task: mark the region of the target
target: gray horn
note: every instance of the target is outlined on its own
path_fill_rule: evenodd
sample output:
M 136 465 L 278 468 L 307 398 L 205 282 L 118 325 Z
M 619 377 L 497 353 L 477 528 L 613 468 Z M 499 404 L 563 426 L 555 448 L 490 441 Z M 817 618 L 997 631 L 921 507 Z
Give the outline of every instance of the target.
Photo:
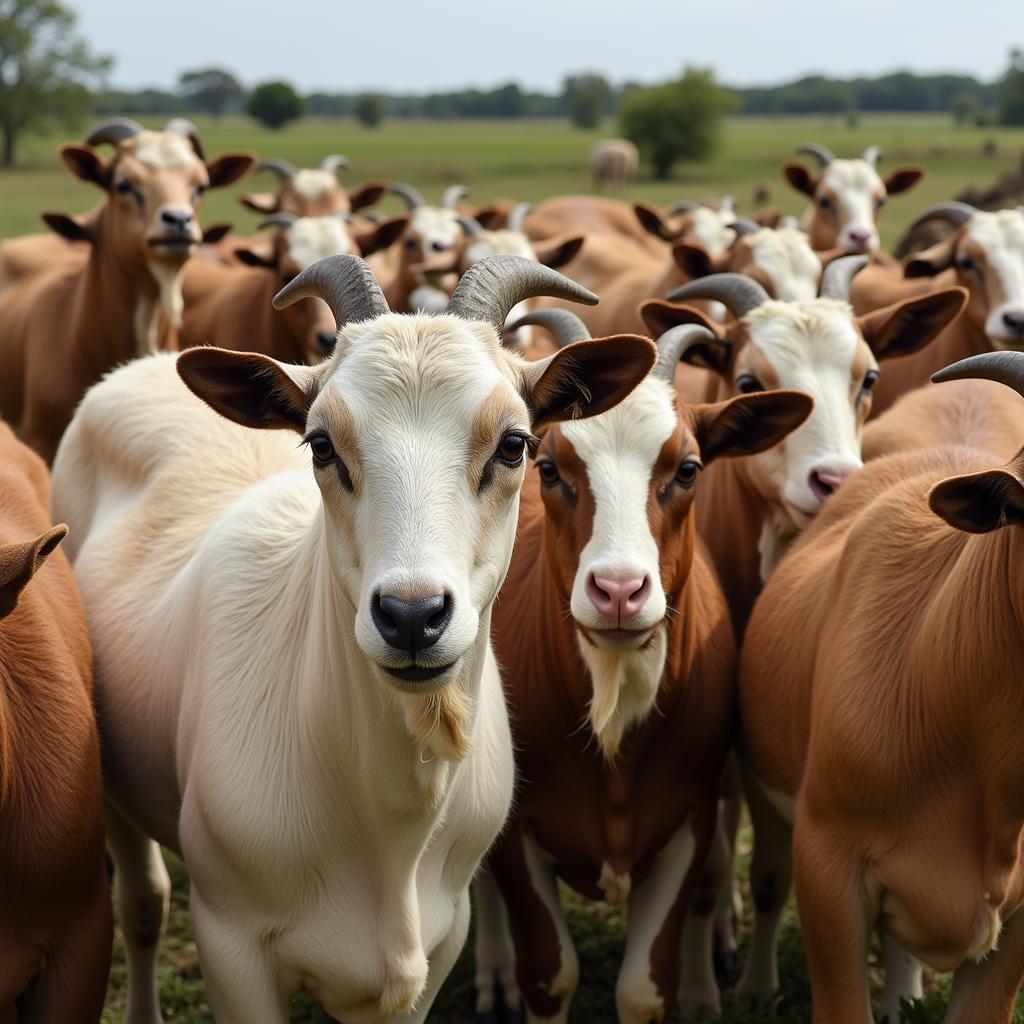
M 682 200 L 674 203 L 668 208 L 668 215 L 673 216 L 683 213 L 692 212 L 700 208 L 700 204 L 689 200 Z
M 270 171 L 276 174 L 280 180 L 285 181 L 291 180 L 297 172 L 296 166 L 283 159 L 274 158 L 261 161 L 257 168 L 257 171 Z
M 984 379 L 991 380 L 1004 384 L 1024 396 L 1024 352 L 1000 351 L 976 355 L 959 361 L 935 373 L 931 378 L 933 382 L 940 383 L 954 380 L 971 379 Z
M 134 137 L 144 130 L 138 122 L 127 118 L 113 118 L 97 126 L 87 137 L 85 141 L 87 145 L 94 146 L 106 143 L 117 147 L 124 140 Z
M 362 258 L 354 255 L 334 255 L 320 260 L 304 270 L 276 294 L 273 300 L 274 309 L 282 309 L 305 297 L 321 298 L 330 307 L 339 329 L 349 322 L 369 320 L 390 313 L 387 302 L 372 271 Z
M 552 308 L 534 311 L 519 318 L 513 323 L 507 326 L 507 330 L 513 331 L 526 326 L 538 326 L 547 329 L 554 337 L 560 348 L 581 340 L 590 340 L 592 336 L 586 326 L 576 313 L 568 310 Z
M 748 218 L 740 217 L 727 226 L 734 231 L 738 237 L 743 237 L 757 232 L 763 230 L 763 226 Z
M 674 383 L 676 366 L 687 350 L 696 344 L 704 342 L 721 345 L 721 340 L 705 326 L 697 324 L 682 324 L 671 328 L 657 339 L 656 345 L 658 350 L 657 361 L 652 371 L 652 375 Z
M 873 145 L 868 147 L 863 151 L 861 159 L 868 163 L 873 167 L 875 167 L 882 154 L 881 148 L 877 145 Z
M 453 185 L 445 189 L 441 199 L 440 206 L 443 209 L 455 209 L 459 200 L 468 195 L 468 189 L 462 185 Z
M 395 195 L 399 196 L 406 204 L 409 210 L 413 210 L 426 205 L 425 201 L 422 195 L 410 185 L 400 182 L 392 182 L 390 185 L 390 192 Z
M 276 227 L 287 228 L 292 226 L 299 218 L 298 214 L 293 212 L 281 211 L 272 214 L 261 220 L 258 226 L 258 231 L 270 227 Z
M 456 219 L 459 224 L 467 235 L 471 237 L 479 237 L 484 230 L 483 226 L 473 217 L 459 215 Z
M 347 157 L 339 154 L 332 154 L 323 158 L 319 168 L 334 175 L 339 169 L 349 170 L 351 166 Z
M 506 228 L 511 231 L 522 233 L 525 218 L 532 208 L 532 203 L 526 202 L 520 202 L 514 206 L 507 219 Z
M 818 160 L 820 166 L 824 167 L 828 165 L 835 159 L 835 155 L 826 147 L 822 145 L 814 143 L 808 143 L 800 146 L 796 149 L 796 153 L 805 153 L 814 157 Z
M 181 135 L 188 139 L 199 158 L 205 162 L 205 154 L 198 127 L 191 120 L 181 117 L 177 117 L 169 120 L 164 127 L 165 132 Z
M 861 254 L 855 254 L 834 259 L 824 268 L 819 289 L 819 297 L 849 302 L 852 278 L 870 262 L 868 256 Z
M 959 201 L 949 201 L 931 206 L 916 217 L 908 230 L 912 230 L 930 220 L 943 220 L 955 227 L 959 227 L 971 219 L 977 211 L 975 207 Z
M 597 305 L 598 297 L 577 283 L 545 266 L 524 258 L 506 255 L 498 255 L 483 259 L 467 270 L 455 290 L 447 308 L 448 313 L 470 320 L 488 322 L 500 333 L 510 310 L 524 299 L 542 295 L 556 297 L 591 305 Z
M 767 291 L 757 282 L 750 278 L 738 273 L 717 273 L 692 281 L 677 288 L 668 293 L 667 298 L 672 301 L 680 301 L 690 299 L 708 299 L 722 302 L 737 319 L 741 318 L 769 299 Z

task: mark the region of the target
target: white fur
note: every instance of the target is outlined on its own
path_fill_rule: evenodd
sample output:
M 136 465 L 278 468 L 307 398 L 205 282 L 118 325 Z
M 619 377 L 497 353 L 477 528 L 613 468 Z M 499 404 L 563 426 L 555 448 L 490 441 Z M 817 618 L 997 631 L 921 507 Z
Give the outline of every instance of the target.
M 302 271 L 319 260 L 330 256 L 355 252 L 356 248 L 348 233 L 344 220 L 338 216 L 329 215 L 317 217 L 301 217 L 285 230 L 290 256 Z
M 425 255 L 430 253 L 432 243 L 438 242 L 448 247 L 453 247 L 462 239 L 463 230 L 457 219 L 456 210 L 427 206 L 420 206 L 413 211 L 409 228 L 420 235 Z
M 134 156 L 141 162 L 156 169 L 165 170 L 177 169 L 198 161 L 199 159 L 189 140 L 180 134 L 171 132 L 156 132 L 147 130 L 141 132 L 134 137 Z
M 884 184 L 874 167 L 863 159 L 844 160 L 836 158 L 824 169 L 823 180 L 834 192 L 837 199 L 839 223 L 841 227 L 838 237 L 838 246 L 851 246 L 850 236 L 852 232 L 863 231 L 871 235 L 867 251 L 876 251 L 879 247 L 879 238 L 875 220 L 875 206 L 878 194 L 885 194 Z
M 822 271 L 821 260 L 811 247 L 807 235 L 798 229 L 787 228 L 778 230 L 764 229 L 748 236 L 746 240 L 751 248 L 754 261 L 770 279 L 775 298 L 782 301 L 795 302 L 815 299 Z
M 472 239 L 466 254 L 467 262 L 472 265 L 487 257 L 495 255 L 512 255 L 536 262 L 536 256 L 530 242 L 522 232 L 503 229 L 495 231 L 484 231 Z
M 714 210 L 707 207 L 700 207 L 692 212 L 692 226 L 689 233 L 711 256 L 719 256 L 730 248 L 736 237 L 735 232 L 729 225 L 735 222 L 736 216 L 730 205 L 720 210 Z
M 317 367 L 287 367 L 300 386 L 320 385 L 307 425 L 337 432 L 342 402 L 354 425 L 354 444 L 343 449 L 357 492 L 344 491 L 334 468 L 315 470 L 292 432 L 248 430 L 216 415 L 180 383 L 172 356 L 151 356 L 116 371 L 87 394 L 64 438 L 54 466 L 54 505 L 76 534 L 72 555 L 92 628 L 111 796 L 136 828 L 184 854 L 191 874 L 193 923 L 213 1011 L 219 1020 L 284 1023 L 288 996 L 304 986 L 338 1019 L 421 1021 L 466 937 L 469 879 L 503 821 L 511 795 L 513 757 L 500 682 L 489 642 L 490 606 L 509 566 L 523 469 L 501 468 L 482 494 L 467 467 L 469 427 L 483 399 L 505 387 L 517 427 L 528 428 L 527 412 L 490 328 L 455 319 L 388 316 L 344 328 L 334 355 Z M 430 684 L 402 684 L 382 670 L 397 660 L 370 622 L 369 601 L 378 589 L 415 597 L 445 590 L 453 599 L 452 623 L 430 654 L 431 663 L 453 666 Z M 462 722 L 467 744 L 460 753 L 443 736 L 443 707 Z M 148 955 L 129 935 L 129 959 Z
M 321 201 L 338 189 L 338 183 L 335 175 L 328 171 L 316 168 L 312 169 L 307 168 L 296 171 L 291 180 L 292 187 L 297 195 L 302 199 L 308 202 L 316 202 Z
M 1021 345 L 1020 335 L 1009 331 L 1003 321 L 1003 313 L 1013 313 L 1024 316 L 1024 214 L 1017 210 L 1003 210 L 996 213 L 977 212 L 972 218 L 968 228 L 969 237 L 984 249 L 989 271 L 998 281 L 1003 301 L 993 305 L 986 319 L 985 332 L 998 348 L 1017 347 Z

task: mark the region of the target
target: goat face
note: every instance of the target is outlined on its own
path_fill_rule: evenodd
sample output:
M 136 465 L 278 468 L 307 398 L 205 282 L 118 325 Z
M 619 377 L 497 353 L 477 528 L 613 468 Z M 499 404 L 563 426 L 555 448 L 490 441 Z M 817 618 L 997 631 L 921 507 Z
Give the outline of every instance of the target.
M 438 207 L 421 206 L 412 211 L 411 222 L 403 240 L 403 255 L 406 262 L 421 273 L 450 272 L 456 270 L 457 250 L 463 238 L 463 229 L 459 222 L 457 212 L 453 209 Z

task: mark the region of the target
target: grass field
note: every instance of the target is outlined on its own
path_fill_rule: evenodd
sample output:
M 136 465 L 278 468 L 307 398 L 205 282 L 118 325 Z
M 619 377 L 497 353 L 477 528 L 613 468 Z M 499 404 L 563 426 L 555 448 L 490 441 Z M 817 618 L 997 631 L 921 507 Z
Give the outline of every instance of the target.
M 207 150 L 212 155 L 229 148 L 250 148 L 265 156 L 285 157 L 300 166 L 313 165 L 329 152 L 342 152 L 351 158 L 354 169 L 343 179 L 350 183 L 377 176 L 409 181 L 435 201 L 446 185 L 462 181 L 480 203 L 498 196 L 536 201 L 551 195 L 591 191 L 586 161 L 593 140 L 616 130 L 612 124 L 597 132 L 578 131 L 561 121 L 539 120 L 483 121 L 391 121 L 372 131 L 351 122 L 309 119 L 281 132 L 270 132 L 243 118 L 226 118 L 219 122 L 200 121 Z M 1024 130 L 955 128 L 948 117 L 927 115 L 864 115 L 858 128 L 848 129 L 842 119 L 816 116 L 776 118 L 736 118 L 729 120 L 720 154 L 706 164 L 678 165 L 674 181 L 656 182 L 642 177 L 627 194 L 660 203 L 734 192 L 740 210 L 750 212 L 753 188 L 761 180 L 772 183 L 775 205 L 799 214 L 806 202 L 780 179 L 779 166 L 801 142 L 815 140 L 830 146 L 838 155 L 858 155 L 869 143 L 883 146 L 883 168 L 903 163 L 925 163 L 929 172 L 924 182 L 905 196 L 892 199 L 883 219 L 883 243 L 892 246 L 908 219 L 929 203 L 949 198 L 969 184 L 987 184 L 1020 162 L 1024 146 Z M 40 230 L 39 212 L 44 209 L 84 211 L 98 198 L 90 187 L 74 180 L 57 160 L 56 149 L 66 136 L 25 139 L 19 169 L 0 173 L 0 237 Z M 274 187 L 269 174 L 207 197 L 203 214 L 205 222 L 231 220 L 244 232 L 255 224 L 255 216 L 236 205 L 236 192 Z M 997 141 L 998 157 L 983 158 L 981 148 L 988 138 Z M 944 139 L 949 149 L 941 159 L 929 155 L 934 142 Z
M 498 196 L 536 201 L 550 195 L 591 191 L 586 159 L 593 140 L 615 129 L 587 133 L 554 121 L 462 122 L 390 122 L 370 132 L 349 121 L 307 120 L 279 134 L 259 129 L 247 120 L 229 118 L 217 123 L 201 122 L 207 149 L 212 155 L 230 148 L 250 148 L 265 156 L 285 157 L 300 166 L 314 164 L 328 152 L 343 152 L 351 158 L 354 170 L 343 179 L 350 183 L 377 176 L 409 181 L 434 200 L 446 185 L 463 181 L 479 203 Z M 923 162 L 929 173 L 923 185 L 890 203 L 883 222 L 883 243 L 892 246 L 908 220 L 926 204 L 949 198 L 971 184 L 986 185 L 1021 162 L 1024 131 L 955 129 L 945 116 L 865 116 L 857 128 L 849 130 L 842 121 L 817 117 L 730 120 L 721 154 L 707 164 L 678 166 L 675 181 L 655 182 L 642 177 L 627 194 L 657 202 L 735 193 L 740 211 L 750 211 L 752 190 L 760 180 L 773 183 L 773 204 L 799 214 L 805 201 L 782 182 L 777 169 L 799 143 L 816 139 L 843 155 L 857 154 L 869 143 L 884 147 L 884 167 Z M 56 148 L 64 136 L 26 139 L 19 169 L 0 173 L 0 238 L 40 230 L 40 210 L 84 211 L 99 199 L 94 190 L 72 179 L 56 159 Z M 567 894 L 570 920 L 581 957 L 581 984 L 572 1015 L 573 1024 L 611 1024 L 614 1020 L 614 982 L 621 950 L 622 920 L 619 910 L 593 905 Z M 186 911 L 187 879 L 180 861 L 169 857 L 174 886 L 170 927 L 162 948 L 160 983 L 165 1017 L 176 1024 L 211 1022 Z M 772 1021 L 793 1024 L 809 1020 L 809 992 L 796 915 L 791 909 L 784 924 L 781 946 L 782 999 L 780 1005 L 755 1015 L 731 1015 L 726 996 L 726 1020 L 739 1024 Z M 471 941 L 439 998 L 430 1019 L 445 1024 L 473 1020 Z M 231 219 L 243 233 L 255 225 L 256 217 L 236 205 L 236 192 L 273 188 L 269 174 L 208 198 L 202 217 L 207 223 Z M 104 1024 L 122 1021 L 126 975 L 118 939 Z M 913 1011 L 912 1024 L 941 1021 L 947 980 L 928 977 L 928 1000 Z M 299 999 L 291 1019 L 308 1024 L 327 1020 L 319 1010 Z M 996 140 L 999 156 L 985 159 L 981 152 L 986 139 Z M 937 139 L 945 139 L 949 148 L 941 159 L 929 155 Z M 741 870 L 749 860 L 749 836 L 744 833 Z M 1016 1024 L 1024 1024 L 1024 1009 L 1017 1011 Z

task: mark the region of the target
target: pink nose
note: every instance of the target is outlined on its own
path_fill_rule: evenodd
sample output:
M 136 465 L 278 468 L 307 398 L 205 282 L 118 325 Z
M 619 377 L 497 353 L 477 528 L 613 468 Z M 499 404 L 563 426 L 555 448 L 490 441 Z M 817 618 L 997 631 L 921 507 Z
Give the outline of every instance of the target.
M 862 250 L 867 250 L 870 246 L 872 239 L 872 234 L 864 230 L 853 230 L 848 233 L 849 242 L 852 247 Z
M 614 579 L 590 574 L 587 583 L 587 594 L 593 605 L 601 615 L 618 623 L 624 622 L 634 617 L 642 610 L 651 592 L 649 577 L 633 577 L 625 579 Z
M 809 484 L 812 491 L 822 502 L 833 494 L 839 487 L 851 474 L 854 470 L 846 468 L 832 471 L 824 468 L 812 470 L 809 479 Z

